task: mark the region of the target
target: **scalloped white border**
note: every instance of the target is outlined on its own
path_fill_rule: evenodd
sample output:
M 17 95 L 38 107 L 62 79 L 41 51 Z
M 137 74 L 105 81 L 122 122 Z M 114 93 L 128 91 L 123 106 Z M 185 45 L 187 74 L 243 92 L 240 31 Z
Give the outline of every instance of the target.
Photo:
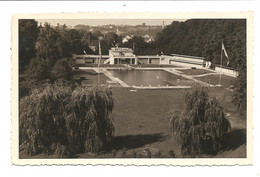
M 59 13 L 37 14 L 15 14 L 12 18 L 12 101 L 11 105 L 12 113 L 12 138 L 11 147 L 12 155 L 12 163 L 15 165 L 125 165 L 123 166 L 132 165 L 143 165 L 147 166 L 156 165 L 190 166 L 199 165 L 207 166 L 218 165 L 253 165 L 253 38 L 254 34 L 253 25 L 253 12 L 249 11 L 250 12 L 209 12 L 175 13 L 152 13 L 148 12 L 144 13 L 135 12 L 115 13 L 101 13 L 97 12 L 83 13 Z M 110 159 L 19 159 L 18 126 L 18 51 L 18 19 L 40 19 L 161 19 L 169 18 L 178 19 L 182 18 L 189 19 L 193 18 L 208 19 L 221 18 L 225 19 L 230 18 L 247 18 L 247 158 L 177 158 L 173 159 L 167 158 L 160 159 L 156 158 L 150 159 L 120 159 L 122 158 Z

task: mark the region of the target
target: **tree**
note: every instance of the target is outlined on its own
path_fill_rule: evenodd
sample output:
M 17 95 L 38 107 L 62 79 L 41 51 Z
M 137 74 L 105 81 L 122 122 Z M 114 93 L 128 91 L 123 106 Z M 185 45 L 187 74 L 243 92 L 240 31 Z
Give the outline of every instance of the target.
M 66 39 L 62 38 L 61 34 L 65 34 L 67 33 L 66 26 L 63 26 L 60 28 L 55 29 L 51 27 L 48 23 L 45 23 L 44 27 L 40 27 L 40 32 L 37 39 L 36 46 L 37 51 L 35 57 L 31 59 L 30 63 L 29 64 L 26 69 L 25 73 L 27 77 L 28 80 L 40 81 L 47 80 L 53 80 L 52 75 L 51 73 L 56 63 L 56 69 L 60 70 L 62 68 L 61 67 L 65 67 L 64 62 L 56 62 L 66 55 L 67 56 L 71 55 L 71 52 L 63 52 L 69 48 Z M 58 68 L 59 64 L 63 65 Z M 55 74 L 58 76 L 57 71 Z M 65 74 L 65 71 L 63 71 L 63 74 Z M 69 69 L 68 72 L 70 72 Z M 67 69 L 69 68 L 68 66 Z
M 246 62 L 243 62 L 243 63 L 239 69 L 238 67 L 238 74 L 237 78 L 236 78 L 233 86 L 234 90 L 233 95 L 233 101 L 238 110 L 241 114 L 245 114 L 247 110 L 247 77 L 246 66 Z
M 236 70 L 238 71 L 238 75 L 236 79 L 235 80 L 233 87 L 234 88 L 233 97 L 233 101 L 238 110 L 241 114 L 245 114 L 247 109 L 247 64 L 246 47 L 242 47 L 240 51 L 236 53 L 235 58 L 236 56 L 236 60 L 234 61 L 232 61 L 236 63 Z M 236 45 L 246 46 L 246 36 L 240 36 L 240 37 L 242 40 L 239 41 L 241 42 Z
M 102 33 L 98 30 L 94 30 L 92 34 L 93 39 L 97 40 L 99 37 L 103 37 Z
M 71 49 L 70 43 L 70 39 L 67 38 L 67 35 L 70 29 L 64 24 L 65 25 L 59 25 L 54 28 L 59 34 L 60 36 L 57 41 L 57 47 L 58 45 L 61 51 L 61 55 L 63 55 L 60 57 L 66 58 L 70 58 L 72 54 Z
M 26 79 L 32 81 L 37 81 L 50 80 L 51 78 L 51 70 L 53 61 L 49 58 L 45 58 L 41 57 L 42 58 L 37 57 L 33 57 L 35 58 L 32 58 L 28 66 L 27 66 L 25 71 Z
M 25 66 L 27 66 L 32 57 L 35 57 L 36 50 L 35 49 L 35 45 L 38 35 L 39 30 L 38 29 L 37 23 L 35 20 L 31 19 L 20 19 L 19 22 L 19 73 L 23 73 Z
M 237 67 L 241 61 L 247 59 L 239 56 L 245 55 L 246 51 L 246 20 L 242 19 L 193 19 L 191 20 L 187 20 L 183 22 L 178 22 L 174 21 L 171 25 L 166 26 L 162 31 L 158 33 L 156 39 L 155 44 L 151 44 L 143 50 L 149 49 L 151 52 L 158 49 L 168 55 L 173 53 L 180 54 L 198 56 L 204 57 L 208 60 L 212 61 L 212 64 L 220 64 L 221 45 L 221 41 L 223 40 L 230 59 L 230 67 L 237 68 Z M 226 66 L 227 60 L 224 56 L 223 60 L 223 64 Z
M 109 89 L 98 87 L 81 87 L 58 81 L 54 85 L 47 84 L 41 88 L 37 88 L 32 91 L 31 95 L 23 97 L 20 102 L 19 123 L 19 143 L 29 155 L 32 155 L 42 153 L 55 154 L 61 156 L 71 155 L 76 153 L 89 152 L 97 152 L 109 145 L 114 132 L 114 125 L 111 115 L 114 105 L 112 93 Z
M 192 89 L 185 94 L 185 105 L 184 110 L 180 113 L 171 111 L 169 115 L 172 131 L 176 133 L 179 139 L 181 146 L 182 153 L 184 156 L 189 155 L 194 156 L 199 155 L 203 153 L 214 153 L 221 149 L 221 145 L 224 134 L 228 132 L 231 128 L 229 121 L 225 117 L 223 110 L 218 101 L 217 98 L 213 97 L 208 94 L 207 88 L 195 85 Z
M 133 48 L 134 45 L 134 54 L 139 55 L 143 55 L 147 54 L 146 51 L 148 48 L 149 44 L 145 43 L 143 38 L 141 37 L 134 36 L 134 37 L 124 44 L 123 46 L 130 48 Z
M 109 53 L 110 48 L 111 50 L 111 44 L 110 46 L 106 40 L 102 40 L 100 41 L 101 47 L 102 56 L 103 55 L 108 55 Z M 98 53 L 99 49 L 99 45 L 98 48 L 96 52 L 98 55 L 99 51 Z
M 51 70 L 53 80 L 57 80 L 60 79 L 64 80 L 71 81 L 73 76 L 72 69 L 68 62 L 65 60 L 58 60 L 52 70 L 52 72 Z
M 89 47 L 89 46 L 91 43 L 92 37 L 90 36 L 92 36 L 91 32 L 84 32 L 82 36 L 81 42 L 83 46 L 83 50 L 85 50 L 87 54 L 93 54 L 93 52 Z
M 110 46 L 115 46 L 117 44 L 121 44 L 122 40 L 122 38 L 115 33 L 113 32 L 109 32 L 105 34 L 104 41 L 105 39 Z
M 40 32 L 37 39 L 36 46 L 36 51 L 37 49 L 36 56 L 38 58 L 49 59 L 50 61 L 51 67 L 53 67 L 55 63 L 58 59 L 62 58 L 62 47 L 60 44 L 61 37 L 57 30 L 53 29 L 47 22 L 46 24 L 45 22 L 44 27 L 40 28 Z
M 82 41 L 82 37 L 80 33 L 76 30 L 74 29 L 70 29 L 66 34 L 64 37 L 68 41 L 69 45 L 69 49 L 71 54 L 83 54 L 84 49 Z

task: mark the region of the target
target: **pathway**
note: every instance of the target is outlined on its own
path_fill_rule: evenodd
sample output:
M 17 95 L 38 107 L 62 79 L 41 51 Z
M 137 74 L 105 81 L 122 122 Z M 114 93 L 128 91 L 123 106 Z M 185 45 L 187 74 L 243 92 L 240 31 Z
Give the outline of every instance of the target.
M 186 74 L 181 74 L 174 69 L 172 69 L 164 68 L 164 70 L 173 74 L 184 77 L 185 78 L 192 80 L 195 82 L 199 83 L 203 85 L 213 87 L 217 87 L 217 86 L 204 82 L 196 79 L 191 76 L 185 75 Z

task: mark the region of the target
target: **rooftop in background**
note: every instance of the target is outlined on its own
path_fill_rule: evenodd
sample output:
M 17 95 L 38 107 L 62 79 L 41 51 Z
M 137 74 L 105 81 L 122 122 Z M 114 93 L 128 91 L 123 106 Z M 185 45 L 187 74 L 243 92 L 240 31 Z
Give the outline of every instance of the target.
M 120 47 L 113 47 L 112 46 L 111 51 L 121 51 L 128 52 L 132 52 L 134 51 L 130 48 Z
M 145 23 L 145 25 L 157 26 L 161 26 L 163 23 L 164 20 L 164 25 L 168 25 L 172 23 L 174 21 L 184 21 L 187 19 L 34 19 L 40 23 L 40 21 L 43 25 L 46 22 L 50 23 L 52 25 L 56 26 L 58 22 L 61 25 L 66 24 L 67 26 L 71 26 L 73 27 L 80 24 L 83 25 L 95 26 L 106 25 L 112 25 L 110 24 L 117 25 L 129 25 L 133 26 L 138 25 L 143 25 L 141 24 Z

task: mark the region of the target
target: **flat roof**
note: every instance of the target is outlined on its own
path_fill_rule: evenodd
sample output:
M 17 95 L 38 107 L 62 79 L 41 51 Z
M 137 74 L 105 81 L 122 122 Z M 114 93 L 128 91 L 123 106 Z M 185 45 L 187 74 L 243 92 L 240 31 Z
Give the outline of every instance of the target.
M 171 56 L 176 56 L 189 58 L 196 59 L 204 59 L 204 57 L 191 56 L 185 55 L 175 54 L 171 54 Z
M 130 48 L 123 47 L 125 48 L 121 47 L 113 47 L 109 50 L 112 51 L 134 51 Z

